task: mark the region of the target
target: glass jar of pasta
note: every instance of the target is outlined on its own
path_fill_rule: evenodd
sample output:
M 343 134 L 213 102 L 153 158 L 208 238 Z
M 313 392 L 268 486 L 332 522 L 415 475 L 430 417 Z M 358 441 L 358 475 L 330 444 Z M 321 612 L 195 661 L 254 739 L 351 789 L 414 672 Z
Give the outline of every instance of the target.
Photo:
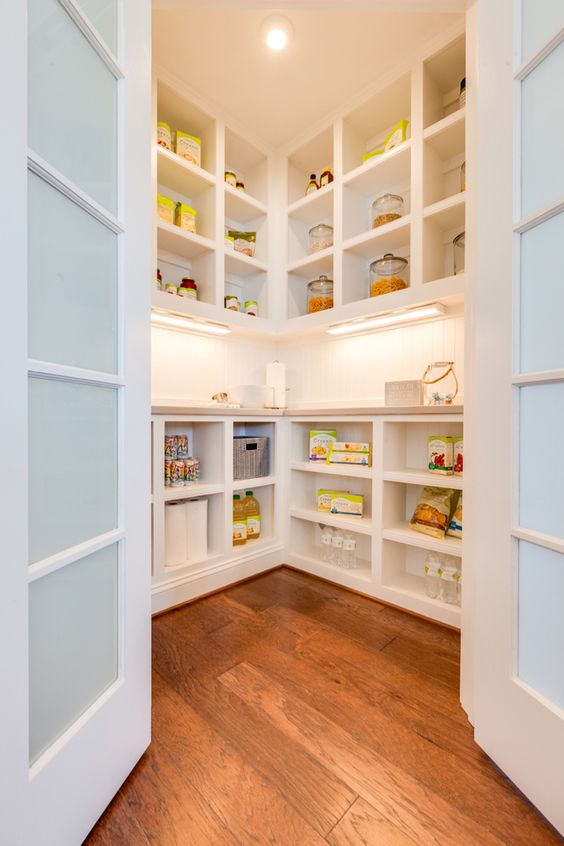
M 333 280 L 328 279 L 326 275 L 321 275 L 318 279 L 310 281 L 307 286 L 307 308 L 308 314 L 332 308 L 334 303 L 333 298 Z
M 370 296 L 373 297 L 399 290 L 407 288 L 408 284 L 406 280 L 406 271 L 408 263 L 407 259 L 388 253 L 381 258 L 371 263 L 370 268 Z

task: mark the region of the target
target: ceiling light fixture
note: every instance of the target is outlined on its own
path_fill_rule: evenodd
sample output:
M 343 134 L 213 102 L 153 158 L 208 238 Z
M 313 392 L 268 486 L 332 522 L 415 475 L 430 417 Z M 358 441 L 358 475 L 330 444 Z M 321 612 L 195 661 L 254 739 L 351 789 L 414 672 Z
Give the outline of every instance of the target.
M 290 40 L 293 32 L 292 26 L 289 20 L 283 16 L 275 15 L 267 18 L 262 25 L 262 36 L 269 48 L 275 51 L 279 51 L 286 47 Z
M 198 320 L 189 318 L 179 315 L 153 310 L 151 314 L 151 321 L 155 326 L 163 328 L 170 328 L 189 332 L 219 335 L 231 334 L 231 329 L 227 326 L 222 324 Z
M 415 322 L 445 315 L 445 308 L 440 304 L 433 304 L 426 306 L 412 309 L 393 312 L 380 316 L 335 324 L 331 326 L 326 330 L 328 334 L 339 335 L 343 335 L 366 331 L 375 330 L 392 326 L 411 322 Z

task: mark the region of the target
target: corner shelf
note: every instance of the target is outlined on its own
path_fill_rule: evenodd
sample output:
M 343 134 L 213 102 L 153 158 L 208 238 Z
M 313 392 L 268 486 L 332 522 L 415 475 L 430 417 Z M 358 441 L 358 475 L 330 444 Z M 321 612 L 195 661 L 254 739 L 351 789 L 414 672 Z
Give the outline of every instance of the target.
M 165 149 L 161 146 L 157 146 L 157 180 L 159 184 L 163 184 L 188 197 L 195 196 L 206 190 L 215 186 L 216 180 L 214 176 L 203 169 L 194 165 L 175 153 Z
M 456 490 L 463 490 L 464 483 L 461 475 L 456 475 L 447 476 L 425 471 L 421 471 L 406 469 L 404 470 L 384 471 L 382 475 L 383 480 L 419 486 L 429 486 L 438 487 Z
M 423 137 L 426 144 L 427 144 L 435 150 L 441 159 L 450 159 L 464 149 L 465 145 L 465 130 L 466 108 L 464 107 L 451 114 L 425 129 Z
M 157 219 L 157 245 L 159 250 L 163 250 L 188 259 L 196 258 L 206 252 L 213 252 L 215 249 L 215 243 L 211 240 L 200 235 L 188 232 L 173 224 Z
M 410 238 L 411 215 L 405 215 L 399 219 L 379 227 L 367 231 L 343 242 L 343 250 L 369 259 L 373 259 L 380 255 L 395 249 L 404 244 L 409 244 Z
M 323 561 L 320 559 L 321 548 L 316 546 L 303 550 L 289 552 L 289 560 L 290 566 L 295 565 L 306 571 L 331 581 L 349 586 L 357 586 L 360 590 L 363 583 L 365 588 L 372 579 L 370 562 L 363 559 L 357 558 L 357 567 L 353 569 L 344 569 Z
M 317 274 L 332 274 L 333 260 L 334 251 L 333 246 L 306 256 L 288 265 L 286 272 L 307 278 L 311 278 Z
M 328 465 L 321 462 L 314 462 L 305 461 L 301 462 L 292 462 L 289 469 L 301 472 L 358 478 L 371 479 L 373 475 L 371 466 L 367 468 L 350 465 Z
M 440 553 L 461 557 L 462 553 L 462 540 L 457 538 L 451 538 L 437 539 L 413 530 L 409 528 L 409 523 L 405 521 L 383 529 L 382 534 L 383 539 L 397 542 L 406 545 L 426 549 Z
M 265 216 L 268 212 L 266 205 L 253 197 L 243 189 L 237 189 L 224 182 L 225 204 L 225 214 L 226 218 L 233 219 L 243 222 L 248 222 L 261 216 Z
M 254 257 L 232 250 L 225 250 L 225 268 L 226 272 L 241 278 L 244 278 L 261 273 L 266 273 L 268 269 L 268 265 Z
M 354 169 L 345 174 L 343 178 L 343 185 L 366 197 L 370 197 L 383 188 L 386 184 L 393 185 L 405 180 L 409 180 L 411 156 L 411 138 L 386 153 L 379 156 L 374 156 Z
M 313 523 L 334 526 L 358 534 L 371 534 L 372 530 L 372 522 L 371 518 L 365 517 L 348 517 L 315 510 L 317 509 L 299 508 L 290 508 L 290 516 Z
M 299 199 L 287 207 L 287 216 L 306 224 L 314 224 L 318 223 L 320 219 L 331 216 L 333 204 L 334 181 L 327 185 Z
M 444 231 L 450 231 L 464 226 L 465 218 L 465 192 L 458 193 L 425 207 L 423 212 L 424 220 L 435 224 Z

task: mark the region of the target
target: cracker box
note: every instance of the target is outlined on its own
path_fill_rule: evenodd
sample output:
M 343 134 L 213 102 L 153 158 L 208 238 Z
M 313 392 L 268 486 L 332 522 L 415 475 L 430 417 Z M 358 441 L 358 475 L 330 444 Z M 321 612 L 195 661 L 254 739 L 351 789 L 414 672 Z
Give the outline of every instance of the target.
M 346 464 L 366 467 L 370 466 L 370 453 L 366 452 L 358 452 L 338 451 L 331 449 L 327 458 L 327 464 Z
M 449 436 L 429 436 L 428 441 L 428 471 L 442 475 L 453 475 L 453 454 L 454 438 Z
M 326 461 L 332 444 L 336 442 L 336 430 L 310 430 L 309 457 L 309 461 Z
M 346 516 L 355 516 L 362 517 L 363 513 L 363 496 L 346 493 L 339 493 L 331 498 L 331 514 Z
M 331 503 L 333 498 L 348 495 L 348 491 L 338 491 L 327 489 L 318 489 L 317 494 L 317 510 L 328 513 L 331 511 Z

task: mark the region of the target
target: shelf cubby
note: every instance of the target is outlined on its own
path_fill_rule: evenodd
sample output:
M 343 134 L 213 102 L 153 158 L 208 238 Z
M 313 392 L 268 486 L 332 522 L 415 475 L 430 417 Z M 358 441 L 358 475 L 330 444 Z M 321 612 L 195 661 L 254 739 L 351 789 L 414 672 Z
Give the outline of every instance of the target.
M 185 259 L 193 259 L 205 253 L 215 250 L 215 245 L 214 241 L 199 234 L 195 234 L 182 229 L 180 227 L 157 218 L 157 250 L 174 254 Z
M 268 314 L 268 295 L 267 274 L 263 272 L 245 276 L 239 276 L 229 271 L 226 264 L 226 268 L 224 282 L 224 296 L 236 296 L 239 301 L 241 309 L 244 309 L 244 303 L 247 301 L 253 301 L 257 303 L 258 307 L 258 315 L 262 318 L 266 318 Z M 250 320 L 256 320 L 255 316 L 250 316 L 241 311 L 239 315 Z M 235 314 L 226 309 L 226 316 L 232 317 Z
M 356 538 L 357 565 L 355 569 L 346 570 L 322 560 L 321 530 L 317 522 L 303 519 L 297 516 L 291 516 L 289 539 L 289 562 L 298 564 L 303 569 L 314 574 L 346 585 L 359 587 L 371 581 L 371 540 L 368 535 L 356 533 L 353 528 L 348 532 Z M 319 521 L 323 525 L 329 525 L 328 522 Z
M 165 435 L 175 435 L 184 434 L 188 435 L 190 455 L 200 460 L 200 480 L 199 484 L 219 486 L 223 490 L 224 482 L 224 424 L 219 421 L 203 421 L 199 422 L 167 421 L 165 425 Z M 162 446 L 163 470 L 163 485 L 164 483 L 164 442 Z M 193 486 L 185 486 L 177 489 L 179 493 Z
M 464 127 L 464 115 L 462 110 L 445 119 L 441 123 L 449 123 L 450 130 L 433 135 L 430 139 L 426 137 L 424 145 L 423 166 L 423 202 L 426 207 L 444 200 L 463 194 L 461 190 L 462 186 L 461 167 L 465 160 Z M 459 115 L 463 117 L 457 121 L 451 121 Z M 452 131 L 453 127 L 457 130 L 456 134 Z
M 449 537 L 437 538 L 416 531 L 410 528 L 410 521 L 420 497 L 422 485 L 407 485 L 395 482 L 383 482 L 382 509 L 382 538 L 389 540 L 395 540 L 411 546 L 416 546 L 460 557 L 462 553 L 462 539 Z M 428 484 L 432 485 L 432 479 Z
M 216 177 L 216 122 L 214 118 L 181 96 L 180 92 L 158 79 L 157 86 L 157 121 L 164 121 L 169 124 L 173 133 L 179 130 L 195 136 L 201 138 L 201 169 Z
M 256 266 L 266 269 L 268 253 L 268 234 L 267 217 L 263 214 L 246 220 L 229 216 L 226 207 L 225 216 L 225 224 L 226 230 L 247 231 L 256 232 L 255 252 L 254 256 L 248 256 L 244 253 L 238 252 L 231 248 L 225 248 L 226 257 L 230 257 L 235 256 L 236 261 L 241 257 L 244 259 L 249 258 L 254 259 Z M 252 262 L 249 266 L 253 266 Z
M 334 181 L 313 193 L 301 197 L 286 208 L 289 219 L 313 226 L 320 222 L 332 219 L 333 213 L 334 187 Z
M 423 65 L 423 105 L 424 127 L 427 128 L 453 113 L 459 108 L 458 101 L 460 80 L 466 75 L 465 35 L 462 35 L 428 59 Z
M 289 270 L 302 262 L 308 263 L 323 254 L 328 255 L 332 253 L 331 247 L 315 252 L 310 252 L 309 240 L 309 232 L 312 227 L 322 223 L 333 227 L 334 223 L 332 203 L 320 203 L 305 207 L 310 211 L 313 207 L 317 213 L 312 222 L 304 221 L 300 215 L 288 217 L 288 250 Z M 332 193 L 330 192 L 324 196 L 332 200 Z
M 297 204 L 304 197 L 311 173 L 315 173 L 318 181 L 321 174 L 325 167 L 334 167 L 333 135 L 333 127 L 331 126 L 300 146 L 288 158 L 288 205 Z M 318 197 L 318 191 L 307 196 L 313 199 Z
M 239 190 L 235 189 L 241 196 L 241 201 L 247 195 L 252 203 L 253 198 L 263 205 L 268 202 L 268 160 L 266 154 L 251 143 L 237 134 L 227 127 L 225 131 L 225 171 L 233 171 L 239 180 L 245 183 L 245 189 Z
M 165 186 L 187 198 L 197 198 L 203 193 L 214 187 L 216 182 L 215 177 L 203 168 L 192 164 L 175 153 L 157 145 L 157 181 L 159 185 Z M 162 193 L 168 194 L 166 189 Z
M 417 613 L 428 616 L 447 624 L 460 627 L 460 606 L 445 603 L 438 599 L 431 598 L 426 595 L 424 564 L 428 549 L 385 540 L 382 545 L 382 587 L 387 598 Z
M 292 462 L 307 462 L 312 467 L 314 472 L 320 462 L 309 462 L 309 453 L 310 431 L 315 430 L 336 430 L 338 441 L 362 442 L 373 443 L 373 425 L 371 420 L 335 419 L 327 421 L 304 420 L 293 420 L 291 426 L 290 458 Z M 352 470 L 359 470 L 359 468 L 346 468 Z
M 342 474 L 320 473 L 308 473 L 292 470 L 290 483 L 292 494 L 292 509 L 311 512 L 322 522 L 326 517 L 329 522 L 332 518 L 337 520 L 344 519 L 347 523 L 356 524 L 365 528 L 370 528 L 372 524 L 371 516 L 372 512 L 372 479 L 350 475 L 346 477 Z M 317 493 L 319 489 L 325 489 L 343 491 L 351 494 L 363 496 L 364 513 L 362 517 L 342 517 L 317 510 Z
M 366 240 L 361 239 L 352 243 L 352 247 L 343 250 L 342 294 L 344 304 L 367 300 L 374 304 L 373 312 L 400 307 L 404 302 L 406 306 L 410 299 L 409 285 L 410 281 L 409 262 L 404 275 L 408 288 L 375 297 L 370 297 L 370 265 L 374 260 L 379 259 L 387 252 L 409 259 L 410 253 L 410 245 L 409 222 L 401 221 L 402 225 L 395 229 L 393 224 L 389 224 L 392 228 L 391 233 L 382 235 L 375 229 L 376 237 L 370 237 Z
M 269 463 L 269 475 L 275 475 L 276 461 L 276 423 L 266 420 L 252 421 L 246 421 L 236 420 L 233 424 L 233 436 L 258 437 L 264 437 L 268 438 Z M 245 484 L 245 481 L 233 480 L 233 487 L 237 486 L 241 484 Z
M 463 431 L 462 421 L 441 419 L 436 421 L 385 421 L 383 428 L 383 467 L 384 475 L 388 472 L 426 474 L 429 478 L 429 482 L 418 482 L 425 484 L 440 484 L 440 480 L 454 480 L 458 478 L 454 476 L 442 476 L 428 472 L 428 439 L 432 436 L 443 436 L 462 437 Z M 452 487 L 458 487 L 453 482 Z
M 464 230 L 464 223 L 449 230 L 443 228 L 464 213 L 464 204 L 458 204 L 456 208 L 450 208 L 433 214 L 424 218 L 423 227 L 423 283 L 428 283 L 440 279 L 454 277 L 454 262 L 453 243 L 454 237 Z M 465 275 L 461 272 L 460 277 Z
M 183 277 L 194 278 L 198 287 L 198 303 L 206 303 L 215 306 L 216 296 L 216 289 L 215 276 L 216 272 L 215 259 L 215 253 L 211 251 L 204 251 L 191 258 L 183 258 L 164 250 L 159 250 L 157 256 L 157 263 L 164 283 L 169 282 L 179 285 Z M 161 307 L 182 310 L 193 307 L 195 301 L 166 293 L 166 299 L 161 298 Z
M 356 172 L 362 166 L 371 170 L 373 158 L 363 164 L 362 159 L 363 155 L 378 147 L 384 140 L 386 136 L 399 121 L 404 119 L 410 121 L 411 111 L 411 75 L 406 74 L 375 94 L 358 107 L 346 115 L 343 122 L 343 157 L 342 168 L 345 179 L 351 170 Z M 410 126 L 407 127 L 408 137 L 410 133 Z
M 256 219 L 266 215 L 268 210 L 266 205 L 248 194 L 245 190 L 233 188 L 230 184 L 224 183 L 225 211 L 225 220 L 235 220 L 242 224 L 252 223 Z
M 254 497 L 258 500 L 260 505 L 261 531 L 260 538 L 248 541 L 243 545 L 233 547 L 233 555 L 245 555 L 257 549 L 259 544 L 266 545 L 273 542 L 277 534 L 276 519 L 276 489 L 274 484 L 262 485 L 251 484 L 252 480 L 245 482 L 234 482 L 232 494 L 239 494 L 243 500 L 246 490 L 252 490 Z
M 200 497 L 207 501 L 207 553 L 194 559 L 188 558 L 172 565 L 166 563 L 168 559 L 167 532 L 165 528 L 164 548 L 164 574 L 169 574 L 201 569 L 203 564 L 210 563 L 215 559 L 220 560 L 225 553 L 224 539 L 225 509 L 225 498 L 224 493 Z M 165 512 L 165 527 L 167 522 L 167 508 L 176 507 L 169 502 L 164 506 Z

